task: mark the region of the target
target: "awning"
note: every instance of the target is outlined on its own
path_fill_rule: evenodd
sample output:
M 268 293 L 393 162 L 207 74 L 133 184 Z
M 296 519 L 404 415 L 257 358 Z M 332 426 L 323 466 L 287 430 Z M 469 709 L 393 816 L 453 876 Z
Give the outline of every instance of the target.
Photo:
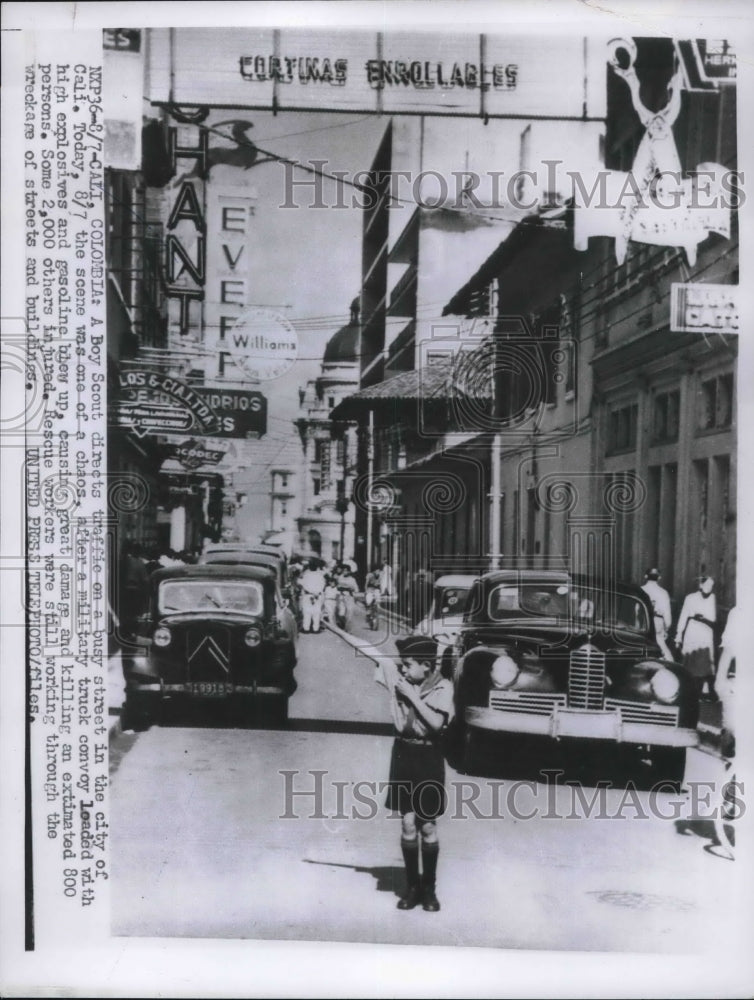
M 380 383 L 366 387 L 344 399 L 330 414 L 331 419 L 353 419 L 365 411 L 395 404 L 405 401 L 441 402 L 473 395 L 477 398 L 492 399 L 493 393 L 492 380 L 474 378 L 472 392 L 463 386 L 466 378 L 463 373 L 470 371 L 473 366 L 472 357 L 479 349 L 458 354 L 455 358 L 443 359 L 429 366 L 398 374 Z

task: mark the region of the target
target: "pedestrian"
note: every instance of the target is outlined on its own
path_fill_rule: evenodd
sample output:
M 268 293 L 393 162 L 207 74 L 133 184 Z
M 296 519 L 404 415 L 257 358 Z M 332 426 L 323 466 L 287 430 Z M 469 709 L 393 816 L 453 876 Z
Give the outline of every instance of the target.
M 335 623 L 335 611 L 338 593 L 333 574 L 331 573 L 326 576 L 326 585 L 323 594 L 323 618 L 331 624 Z
M 714 657 L 714 629 L 716 621 L 716 600 L 713 591 L 715 582 L 712 578 L 705 576 L 700 578 L 697 590 L 686 595 L 676 627 L 675 642 L 683 657 L 683 662 L 696 682 L 698 696 L 701 698 L 706 684 L 711 699 L 715 699 L 713 667 Z
M 716 676 L 715 687 L 722 704 L 721 754 L 729 758 L 735 755 L 734 691 L 738 652 L 743 650 L 743 624 L 738 607 L 733 607 L 729 612 L 721 641 L 721 647 Z
M 667 636 L 671 627 L 672 621 L 671 603 L 669 593 L 660 584 L 661 575 L 657 568 L 649 568 L 645 574 L 645 580 L 641 588 L 648 596 L 652 605 L 656 638 L 664 657 L 669 660 L 673 660 L 673 656 L 667 643 Z
M 354 576 L 348 563 L 344 563 L 341 572 L 337 577 L 336 584 L 338 590 L 342 596 L 344 608 L 344 620 L 341 628 L 347 631 L 352 619 L 355 601 L 355 595 L 358 591 L 358 585 Z
M 436 874 L 439 849 L 436 819 L 446 810 L 445 763 L 439 738 L 453 718 L 453 691 L 451 683 L 442 676 L 437 668 L 437 642 L 430 637 L 413 635 L 395 640 L 401 660 L 399 666 L 385 658 L 378 664 L 376 679 L 389 691 L 395 735 L 391 758 L 386 807 L 401 813 L 401 848 L 406 871 L 407 889 L 397 905 L 400 910 L 411 910 L 421 903 L 425 911 L 436 912 L 441 908 L 436 895 Z
M 390 598 L 393 594 L 393 571 L 388 560 L 380 567 L 379 574 L 379 590 L 382 597 Z
M 311 559 L 308 567 L 301 575 L 299 579 L 301 590 L 302 614 L 302 632 L 321 632 L 321 617 L 324 591 L 326 583 L 324 574 L 319 567 L 319 560 Z

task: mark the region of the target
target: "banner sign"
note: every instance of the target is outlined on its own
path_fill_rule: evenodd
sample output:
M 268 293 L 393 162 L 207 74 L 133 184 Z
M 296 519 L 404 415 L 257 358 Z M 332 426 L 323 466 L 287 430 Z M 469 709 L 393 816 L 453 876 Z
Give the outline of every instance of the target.
M 213 435 L 217 437 L 244 438 L 252 434 L 263 436 L 267 430 L 267 399 L 261 392 L 230 389 L 217 389 L 203 388 L 197 390 L 202 399 L 210 406 L 218 418 L 220 427 Z
M 262 109 L 425 114 L 490 117 L 601 118 L 605 115 L 604 44 L 597 40 L 571 36 L 464 35 L 458 32 L 417 32 L 316 31 L 305 29 L 214 29 L 173 29 L 172 40 L 158 29 L 150 53 L 151 101 L 184 105 L 213 105 L 221 92 L 225 107 Z M 553 65 L 557 65 L 557 84 L 553 79 Z M 163 71 L 166 65 L 173 67 L 169 76 Z
M 739 285 L 696 283 L 671 283 L 670 329 L 674 332 L 739 334 Z
M 116 423 L 132 429 L 137 436 L 142 437 L 149 433 L 163 433 L 190 430 L 212 436 L 218 432 L 220 421 L 212 409 L 194 388 L 167 374 L 143 370 L 129 370 L 120 372 L 121 397 L 116 406 Z
M 187 469 L 195 470 L 204 465 L 218 465 L 227 452 L 223 450 L 212 449 L 195 439 L 190 439 L 178 444 L 167 444 L 168 457 L 176 459 Z

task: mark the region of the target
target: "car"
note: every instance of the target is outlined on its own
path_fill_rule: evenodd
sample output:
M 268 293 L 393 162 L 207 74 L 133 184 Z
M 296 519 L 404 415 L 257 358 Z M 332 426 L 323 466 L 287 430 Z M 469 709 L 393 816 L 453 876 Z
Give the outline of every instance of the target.
M 417 632 L 432 636 L 438 642 L 438 656 L 441 662 L 447 663 L 450 659 L 444 655 L 450 652 L 461 627 L 469 593 L 478 576 L 462 574 L 448 574 L 438 577 L 434 584 L 432 602 L 428 615 L 416 627 Z
M 139 621 L 138 629 L 142 644 L 141 655 L 129 657 L 125 664 L 126 694 L 123 728 L 143 729 L 160 720 L 166 703 L 173 704 L 223 700 L 232 701 L 253 718 L 261 707 L 279 723 L 287 720 L 289 699 L 296 689 L 294 673 L 297 658 L 295 624 L 281 596 L 274 571 L 268 568 L 249 566 L 202 565 L 170 567 L 151 574 L 149 610 Z
M 663 658 L 655 637 L 652 606 L 641 588 L 561 572 L 514 569 L 487 573 L 474 584 L 454 650 L 454 687 L 457 721 L 462 739 L 462 768 L 472 774 L 506 737 L 516 740 L 526 734 L 554 739 L 572 745 L 601 742 L 625 750 L 649 752 L 655 776 L 677 784 L 683 779 L 687 748 L 697 744 L 698 699 L 693 679 L 682 665 Z

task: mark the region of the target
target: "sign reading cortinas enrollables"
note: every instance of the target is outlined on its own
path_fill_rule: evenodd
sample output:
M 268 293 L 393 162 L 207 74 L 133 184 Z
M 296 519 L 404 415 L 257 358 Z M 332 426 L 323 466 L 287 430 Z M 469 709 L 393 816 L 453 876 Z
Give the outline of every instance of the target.
M 230 355 L 235 364 L 250 377 L 262 380 L 271 380 L 286 374 L 292 367 L 298 357 L 298 336 L 290 322 L 283 316 L 271 309 L 260 307 L 250 307 L 243 312 L 221 343 L 221 349 Z
M 739 285 L 700 283 L 672 283 L 671 288 L 671 312 L 670 327 L 672 332 L 715 333 L 739 334 Z

